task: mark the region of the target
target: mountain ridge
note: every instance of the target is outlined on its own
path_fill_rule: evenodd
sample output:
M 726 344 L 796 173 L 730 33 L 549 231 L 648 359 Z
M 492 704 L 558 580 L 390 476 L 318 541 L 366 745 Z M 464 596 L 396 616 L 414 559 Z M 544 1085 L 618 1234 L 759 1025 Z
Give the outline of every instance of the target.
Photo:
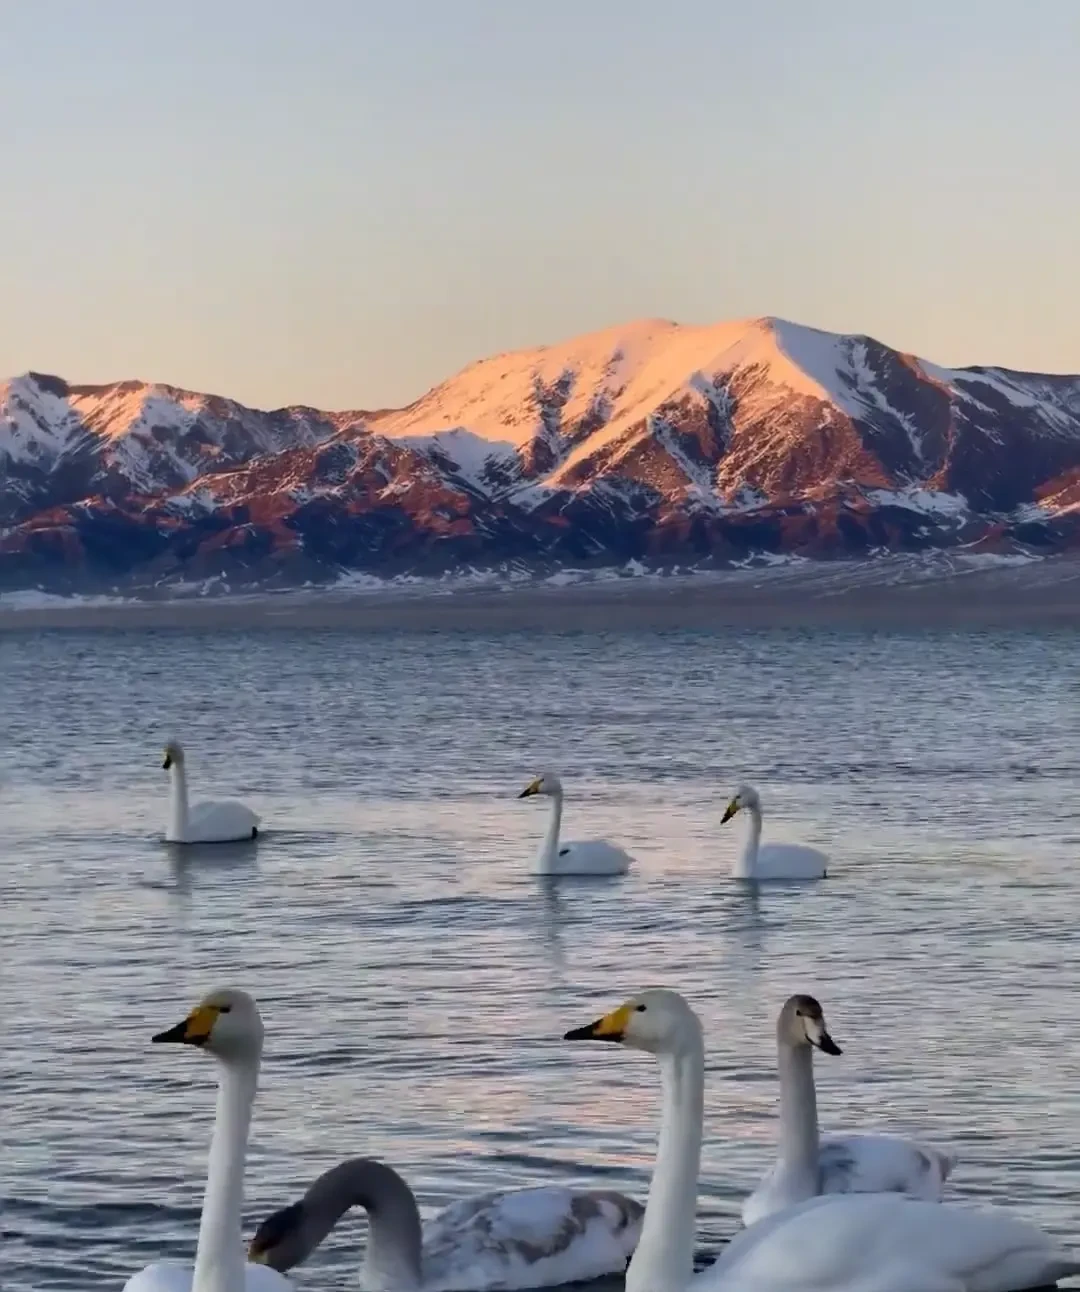
M 29 372 L 0 385 L 0 586 L 152 583 L 224 572 L 243 582 L 320 581 L 352 568 L 377 573 L 425 572 L 512 562 L 547 570 L 568 562 L 725 563 L 755 551 L 833 557 L 961 545 L 1058 551 L 1076 546 L 1080 527 L 1080 376 L 1021 372 L 996 366 L 946 368 L 858 334 L 836 334 L 765 316 L 706 326 L 648 318 L 555 343 L 478 359 L 402 408 L 326 411 L 299 404 L 267 411 L 162 383 L 70 384 L 60 377 Z

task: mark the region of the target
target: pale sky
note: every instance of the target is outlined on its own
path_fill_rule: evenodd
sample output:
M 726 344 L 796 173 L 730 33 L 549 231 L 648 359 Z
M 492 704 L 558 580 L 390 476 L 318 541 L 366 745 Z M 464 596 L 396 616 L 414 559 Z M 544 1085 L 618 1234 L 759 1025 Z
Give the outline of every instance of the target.
M 828 329 L 862 332 L 944 364 L 981 363 L 1080 373 L 1080 4 L 1075 0 L 915 0 L 879 8 L 865 0 L 263 0 L 1 0 L 0 377 L 36 368 L 82 382 L 139 377 L 232 396 L 261 407 L 304 402 L 330 409 L 404 404 L 473 359 L 651 315 L 698 323 L 770 313 Z

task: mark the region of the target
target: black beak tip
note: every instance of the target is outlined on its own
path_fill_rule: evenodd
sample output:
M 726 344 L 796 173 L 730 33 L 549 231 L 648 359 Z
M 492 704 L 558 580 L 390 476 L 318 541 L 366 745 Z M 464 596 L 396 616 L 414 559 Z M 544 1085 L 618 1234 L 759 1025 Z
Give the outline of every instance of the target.
M 518 799 L 522 799 L 529 796 L 529 789 L 524 789 L 526 790 L 521 791 L 517 797 Z
M 822 1039 L 821 1046 L 822 1051 L 835 1057 L 843 1054 L 842 1048 L 837 1045 L 830 1036 L 827 1035 Z
M 597 1032 L 595 1023 L 567 1031 L 564 1035 L 563 1040 L 588 1040 L 613 1043 L 621 1043 L 623 1039 L 623 1032 Z
M 151 1043 L 183 1043 L 186 1039 L 187 1020 L 185 1020 L 173 1027 L 153 1035 L 151 1039 Z

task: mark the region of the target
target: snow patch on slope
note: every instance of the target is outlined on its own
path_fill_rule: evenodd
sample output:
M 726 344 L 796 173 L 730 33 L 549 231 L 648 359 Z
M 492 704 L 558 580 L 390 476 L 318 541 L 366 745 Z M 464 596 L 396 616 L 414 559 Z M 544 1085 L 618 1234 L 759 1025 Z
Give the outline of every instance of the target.
M 519 465 L 517 449 L 511 442 L 487 440 L 462 426 L 425 435 L 413 434 L 381 435 L 390 442 L 426 456 L 436 465 L 444 468 L 448 467 L 457 478 L 476 492 L 486 496 L 491 494 L 491 470 L 493 466 L 499 470 Z
M 876 506 L 895 506 L 930 516 L 964 520 L 970 515 L 970 507 L 966 498 L 959 494 L 916 488 L 906 490 L 867 489 L 863 491 L 865 498 Z
M 40 385 L 27 373 L 0 385 L 0 454 L 6 454 L 12 462 L 25 461 L 43 464 L 53 461 L 62 454 L 82 431 L 80 420 L 64 398 Z

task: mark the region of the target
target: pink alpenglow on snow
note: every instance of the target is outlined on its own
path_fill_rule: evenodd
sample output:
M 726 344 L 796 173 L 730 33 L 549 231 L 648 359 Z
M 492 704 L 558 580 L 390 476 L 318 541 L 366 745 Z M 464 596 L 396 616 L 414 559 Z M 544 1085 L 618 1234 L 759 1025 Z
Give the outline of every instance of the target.
M 1043 554 L 1076 546 L 1080 537 L 1080 377 L 1020 373 L 998 368 L 946 369 L 863 336 L 833 334 L 769 317 L 703 327 L 651 319 L 474 363 L 402 410 L 329 412 L 298 406 L 262 413 L 225 398 L 135 382 L 71 387 L 60 378 L 28 373 L 0 386 L 0 589 L 39 587 L 86 591 L 223 576 L 238 585 L 319 583 L 353 570 L 380 577 L 479 569 L 556 570 L 562 567 L 726 564 L 754 554 L 823 557 L 934 549 Z

